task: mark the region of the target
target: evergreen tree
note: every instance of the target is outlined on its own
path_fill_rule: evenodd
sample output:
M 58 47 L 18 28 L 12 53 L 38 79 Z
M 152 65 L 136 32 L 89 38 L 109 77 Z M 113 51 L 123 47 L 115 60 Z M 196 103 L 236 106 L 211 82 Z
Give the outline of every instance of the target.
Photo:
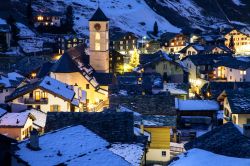
M 72 31 L 73 31 L 74 20 L 73 19 L 73 10 L 72 6 L 69 5 L 66 10 L 66 27 L 67 31 L 71 32 Z
M 233 36 L 232 34 L 230 40 L 229 44 L 229 48 L 235 53 L 236 49 L 235 51 L 235 45 L 234 41 Z
M 153 33 L 156 37 L 158 34 L 158 25 L 156 21 L 155 21 L 153 29 Z
M 130 63 L 129 61 L 130 66 L 134 68 L 138 66 L 139 64 L 139 54 L 137 50 L 138 49 L 134 49 L 134 51 L 130 58 Z
M 26 11 L 27 13 L 26 12 L 27 15 L 26 16 L 28 20 L 29 25 L 32 25 L 33 23 L 33 13 L 32 4 L 32 0 L 29 0 Z
M 16 22 L 12 15 L 11 14 L 7 20 L 7 22 L 11 27 L 12 41 L 13 46 L 17 46 L 18 43 L 17 43 L 19 39 L 18 34 L 19 34 L 19 30 L 16 25 Z

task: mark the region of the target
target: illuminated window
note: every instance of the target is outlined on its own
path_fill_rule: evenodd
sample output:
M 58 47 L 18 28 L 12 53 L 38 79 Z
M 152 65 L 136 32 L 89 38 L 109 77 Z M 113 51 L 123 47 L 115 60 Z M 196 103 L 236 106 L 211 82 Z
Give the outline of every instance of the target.
M 95 46 L 95 50 L 100 50 L 100 43 L 97 43 L 96 41 Z
M 35 91 L 35 100 L 38 101 L 39 101 L 41 96 L 40 97 L 40 92 L 39 91 Z
M 43 16 L 39 16 L 37 17 L 38 21 L 42 21 L 43 20 Z
M 96 32 L 95 38 L 96 40 L 100 40 L 100 33 L 98 32 Z
M 46 92 L 42 92 L 42 98 L 47 98 L 47 93 Z
M 72 40 L 75 42 L 77 42 L 77 39 L 75 38 Z

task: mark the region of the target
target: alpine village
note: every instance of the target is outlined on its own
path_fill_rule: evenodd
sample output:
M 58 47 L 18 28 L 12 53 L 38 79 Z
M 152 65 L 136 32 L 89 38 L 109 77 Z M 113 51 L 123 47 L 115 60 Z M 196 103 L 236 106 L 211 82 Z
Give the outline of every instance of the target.
M 250 0 L 244 0 L 0 0 L 0 166 L 197 166 L 250 166 Z

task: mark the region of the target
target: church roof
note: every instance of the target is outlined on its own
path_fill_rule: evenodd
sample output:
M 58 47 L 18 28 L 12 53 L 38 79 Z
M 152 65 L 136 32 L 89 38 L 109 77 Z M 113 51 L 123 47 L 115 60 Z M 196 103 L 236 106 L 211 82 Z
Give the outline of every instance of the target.
M 100 8 L 98 6 L 98 8 L 92 17 L 89 21 L 109 21 L 109 20 Z
M 51 72 L 63 73 L 78 72 L 79 70 L 79 69 L 73 61 L 68 52 L 65 52 L 62 56 L 58 61 L 56 64 L 54 64 L 51 70 Z

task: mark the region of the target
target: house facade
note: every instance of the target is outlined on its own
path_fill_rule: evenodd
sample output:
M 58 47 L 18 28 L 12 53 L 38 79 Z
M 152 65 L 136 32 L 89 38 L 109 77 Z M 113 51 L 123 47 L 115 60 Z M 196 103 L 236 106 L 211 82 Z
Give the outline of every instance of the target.
M 0 134 L 7 135 L 7 136 L 17 140 L 22 140 L 29 137 L 30 131 L 32 131 L 33 127 L 32 129 L 33 122 L 35 119 L 35 118 L 32 114 L 25 112 L 21 112 L 23 113 L 7 113 L 0 118 Z
M 171 53 L 177 53 L 185 47 L 186 47 L 186 44 L 187 46 L 189 39 L 187 38 L 189 37 L 183 34 L 176 34 L 176 35 L 172 37 L 166 42 L 164 47 L 165 47 L 166 52 Z
M 58 46 L 58 52 L 60 55 L 64 53 L 66 50 L 84 43 L 84 38 L 80 36 L 74 35 L 68 35 L 64 36 L 59 36 L 57 40 Z
M 50 11 L 51 12 L 35 13 L 34 16 L 33 21 L 34 23 L 34 27 L 45 26 L 51 26 L 60 27 L 62 23 L 63 18 L 62 16 L 63 14 L 58 12 L 54 12 Z
M 110 44 L 110 48 L 124 55 L 131 55 L 133 52 L 136 47 L 137 49 L 137 44 L 138 38 L 134 33 L 130 32 L 119 32 L 111 34 Z
M 84 110 L 84 104 L 86 103 L 86 99 L 85 92 L 80 90 L 77 86 L 73 87 L 51 78 L 47 76 L 43 79 L 23 86 L 16 89 L 13 93 L 6 97 L 6 102 L 9 102 L 11 106 L 13 111 L 19 111 L 23 109 L 29 109 L 34 108 L 42 111 L 46 113 L 49 112 L 76 112 Z
M 235 124 L 240 125 L 241 127 L 245 124 L 250 124 L 250 111 L 249 107 L 250 101 L 249 95 L 250 97 L 250 90 L 248 89 L 238 89 L 234 88 L 236 89 L 227 90 L 223 91 L 219 96 L 217 99 L 221 104 L 223 108 L 224 112 L 224 117 L 223 121 L 224 123 L 231 122 Z
M 10 26 L 6 23 L 6 21 L 0 18 L 0 52 L 4 52 L 6 51 L 10 48 L 11 40 L 11 30 Z
M 225 44 L 228 48 L 229 46 L 231 37 L 233 38 L 234 46 L 236 55 L 237 54 L 249 54 L 250 52 L 250 46 L 249 48 L 250 42 L 250 31 L 247 29 L 243 28 L 239 30 L 237 29 L 233 29 L 229 32 L 224 35 L 227 40 L 226 39 Z

